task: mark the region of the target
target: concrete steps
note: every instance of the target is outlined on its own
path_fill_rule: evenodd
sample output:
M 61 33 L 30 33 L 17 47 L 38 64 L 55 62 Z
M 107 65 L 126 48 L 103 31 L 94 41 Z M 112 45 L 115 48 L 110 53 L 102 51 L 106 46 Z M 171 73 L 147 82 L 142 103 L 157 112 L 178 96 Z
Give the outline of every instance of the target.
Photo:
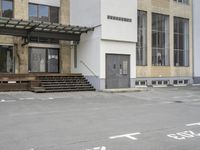
M 54 92 L 67 92 L 84 91 L 95 91 L 94 87 L 93 87 L 83 75 L 78 75 L 80 76 L 45 76 L 43 77 L 41 76 L 38 81 L 40 86 L 32 88 L 32 91 L 37 93 Z

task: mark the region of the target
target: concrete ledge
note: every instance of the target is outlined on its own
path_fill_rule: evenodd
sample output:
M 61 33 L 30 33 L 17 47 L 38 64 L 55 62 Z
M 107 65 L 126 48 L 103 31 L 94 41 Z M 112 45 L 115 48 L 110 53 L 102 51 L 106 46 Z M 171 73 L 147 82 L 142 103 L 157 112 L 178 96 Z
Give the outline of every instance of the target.
M 126 88 L 122 89 L 105 89 L 100 91 L 100 92 L 111 93 L 118 93 L 131 92 L 137 92 L 148 91 L 148 88 Z

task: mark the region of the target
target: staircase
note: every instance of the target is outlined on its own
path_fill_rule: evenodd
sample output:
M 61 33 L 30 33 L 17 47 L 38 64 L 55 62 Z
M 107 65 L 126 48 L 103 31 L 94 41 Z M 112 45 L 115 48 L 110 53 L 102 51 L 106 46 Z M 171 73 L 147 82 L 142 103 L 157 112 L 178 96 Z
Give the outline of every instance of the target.
M 84 76 L 80 74 L 80 75 L 61 76 L 40 76 L 37 81 L 39 86 L 35 87 L 32 88 L 32 91 L 37 93 L 54 92 L 67 92 L 84 91 L 95 91 L 94 87 L 92 86 Z

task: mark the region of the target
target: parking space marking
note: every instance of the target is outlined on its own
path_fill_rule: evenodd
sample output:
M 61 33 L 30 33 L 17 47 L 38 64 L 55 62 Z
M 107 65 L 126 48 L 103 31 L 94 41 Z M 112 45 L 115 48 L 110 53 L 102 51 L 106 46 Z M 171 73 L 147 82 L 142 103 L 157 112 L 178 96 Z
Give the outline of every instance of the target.
M 96 147 L 91 149 L 85 149 L 88 150 L 106 150 L 106 147 L 104 146 L 100 147 Z
M 30 97 L 28 98 L 18 98 L 21 100 L 34 100 L 36 98 Z
M 169 137 L 177 140 L 184 140 L 197 137 L 200 137 L 200 133 L 197 133 L 199 134 L 192 132 L 194 131 L 189 130 L 189 131 L 178 132 L 178 133 L 166 135 Z
M 109 137 L 109 139 L 113 139 L 122 138 L 127 138 L 133 140 L 137 140 L 137 138 L 133 136 L 138 135 L 142 134 L 138 132 L 136 132 L 138 133 L 133 133 L 121 135 L 113 136 Z
M 185 125 L 187 126 L 200 126 L 200 122 L 197 123 L 187 124 Z
M 7 103 L 16 102 L 16 100 L 5 100 L 3 98 L 0 102 L 3 103 Z

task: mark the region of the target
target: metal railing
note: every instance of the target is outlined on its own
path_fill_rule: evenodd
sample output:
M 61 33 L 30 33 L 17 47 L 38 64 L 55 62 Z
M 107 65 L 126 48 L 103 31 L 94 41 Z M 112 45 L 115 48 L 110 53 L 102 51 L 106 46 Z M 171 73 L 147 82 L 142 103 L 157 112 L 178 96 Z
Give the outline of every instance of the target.
M 90 72 L 91 73 L 97 78 L 98 78 L 98 77 L 92 69 L 90 69 L 90 68 L 85 62 L 81 60 L 80 63 L 84 65 Z

